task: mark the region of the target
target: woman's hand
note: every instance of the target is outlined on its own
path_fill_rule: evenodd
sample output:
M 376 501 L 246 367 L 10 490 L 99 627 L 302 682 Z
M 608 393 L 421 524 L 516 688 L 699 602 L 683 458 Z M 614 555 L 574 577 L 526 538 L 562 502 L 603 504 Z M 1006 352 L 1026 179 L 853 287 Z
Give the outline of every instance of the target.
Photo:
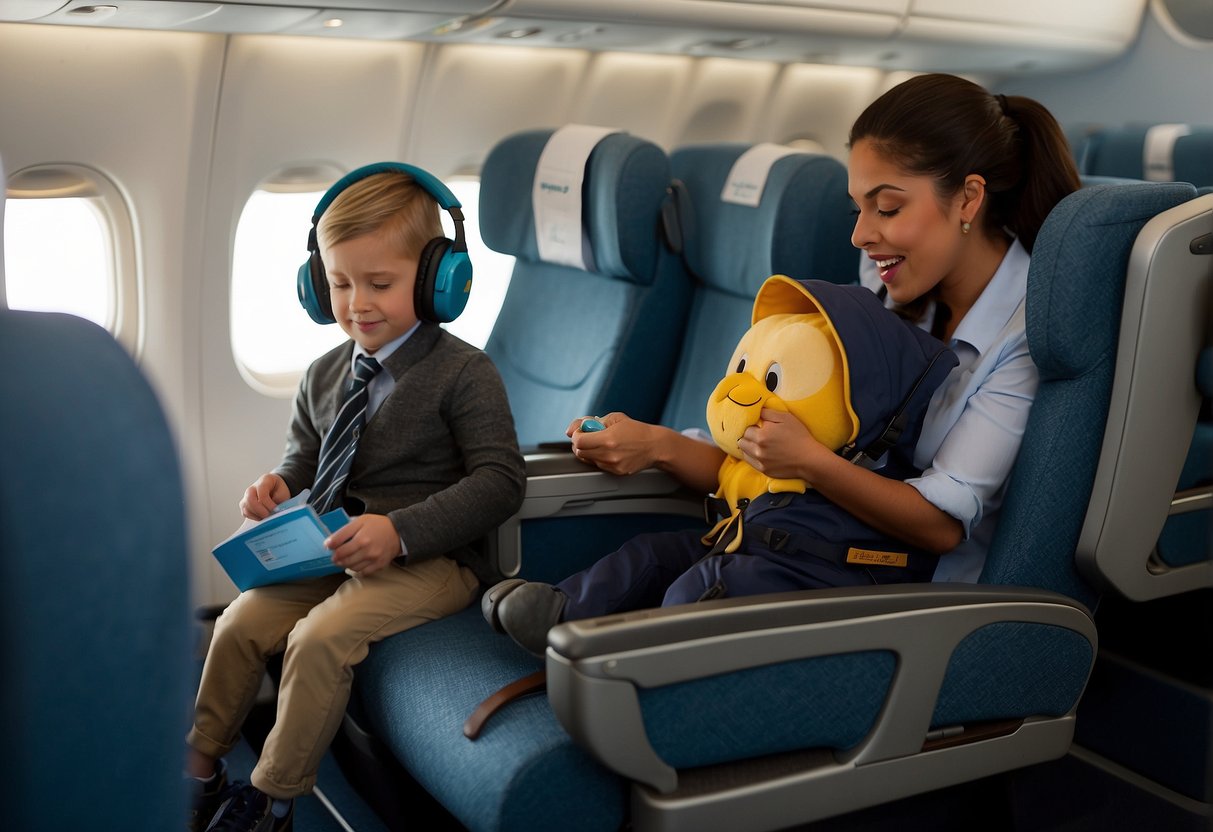
M 581 432 L 580 427 L 586 416 L 573 420 L 565 433 L 573 440 L 573 452 L 578 458 L 616 475 L 628 475 L 652 466 L 657 462 L 657 446 L 660 440 L 659 430 L 652 425 L 632 419 L 621 412 L 613 412 L 600 419 L 605 426 L 603 430 L 592 432 Z
M 764 408 L 759 423 L 746 429 L 738 445 L 748 463 L 769 477 L 781 479 L 801 479 L 812 483 L 815 471 L 821 470 L 818 462 L 825 456 L 834 456 L 833 452 L 821 444 L 795 416 L 785 412 Z

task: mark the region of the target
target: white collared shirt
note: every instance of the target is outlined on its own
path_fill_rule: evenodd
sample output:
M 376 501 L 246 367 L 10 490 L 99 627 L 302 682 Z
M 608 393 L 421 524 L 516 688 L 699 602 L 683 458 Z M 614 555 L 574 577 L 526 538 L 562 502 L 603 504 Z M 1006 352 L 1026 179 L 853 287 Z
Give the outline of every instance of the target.
M 368 401 L 365 419 L 369 421 L 382 403 L 394 390 L 396 383 L 392 374 L 385 369 L 375 374 L 367 387 Z M 351 377 L 354 373 L 357 358 L 364 355 L 376 359 L 381 365 L 421 326 L 419 322 L 402 335 L 377 350 L 373 356 L 368 354 L 363 347 L 356 342 L 350 362 Z M 401 555 L 407 557 L 408 549 L 403 537 L 400 537 Z
M 368 395 L 368 403 L 366 417 L 368 421 L 395 388 L 395 380 L 391 373 L 385 371 L 376 373 L 367 387 Z M 362 346 L 355 343 L 350 365 L 351 378 L 354 373 L 357 358 L 364 355 L 375 359 L 382 365 L 419 327 L 420 321 L 405 333 L 377 350 L 373 356 L 368 354 Z

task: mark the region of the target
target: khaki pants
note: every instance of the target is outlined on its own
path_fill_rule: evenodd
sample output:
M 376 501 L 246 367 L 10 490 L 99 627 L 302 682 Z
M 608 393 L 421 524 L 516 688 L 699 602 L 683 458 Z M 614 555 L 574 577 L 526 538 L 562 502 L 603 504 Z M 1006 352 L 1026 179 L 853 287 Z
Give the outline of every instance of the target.
M 276 720 L 251 779 L 253 785 L 274 798 L 292 798 L 312 791 L 321 759 L 339 728 L 350 693 L 354 667 L 367 656 L 370 644 L 407 629 L 454 613 L 470 605 L 479 588 L 472 571 L 443 556 L 404 566 L 393 564 L 363 579 L 342 574 L 252 589 L 241 594 L 219 617 L 203 669 L 189 744 L 208 756 L 221 757 L 237 743 L 240 728 L 253 705 L 270 655 L 285 651 Z

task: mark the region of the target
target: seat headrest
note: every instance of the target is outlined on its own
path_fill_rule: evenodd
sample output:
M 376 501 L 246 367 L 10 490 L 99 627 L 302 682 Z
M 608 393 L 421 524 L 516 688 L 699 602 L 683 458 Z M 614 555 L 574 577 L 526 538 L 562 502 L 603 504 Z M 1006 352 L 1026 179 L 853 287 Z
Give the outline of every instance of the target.
M 1083 159 L 1082 173 L 1152 181 L 1177 181 L 1191 183 L 1199 187 L 1213 185 L 1213 127 L 1182 124 L 1156 124 L 1152 125 L 1133 125 L 1101 131 Z
M 1142 223 L 1196 194 L 1193 187 L 1183 183 L 1099 184 L 1071 193 L 1054 208 L 1042 226 L 1034 246 L 1027 286 L 1026 325 L 1031 354 L 1043 378 L 1077 378 L 1102 362 L 1115 360 L 1104 345 L 1115 345 L 1124 287 L 1123 276 L 1116 277 L 1106 264 L 1126 262 Z
M 692 271 L 710 287 L 744 298 L 752 298 L 768 275 L 778 273 L 797 279 L 818 279 L 838 283 L 856 282 L 859 257 L 849 241 L 853 226 L 845 166 L 830 156 L 802 153 L 783 156 L 772 163 L 757 207 L 724 201 L 721 194 L 736 161 L 751 145 L 730 143 L 688 146 L 670 154 L 674 178 L 682 182 L 686 192 L 681 218 L 686 260 Z
M 586 163 L 581 197 L 583 229 L 589 240 L 595 273 L 639 284 L 652 283 L 659 251 L 658 218 L 670 179 L 669 161 L 664 151 L 652 143 L 620 132 L 605 136 L 593 149 Z M 488 248 L 531 262 L 541 261 L 536 238 L 532 192 L 537 164 L 554 130 L 537 130 L 515 134 L 499 142 L 487 156 L 481 175 L 480 210 L 480 233 Z

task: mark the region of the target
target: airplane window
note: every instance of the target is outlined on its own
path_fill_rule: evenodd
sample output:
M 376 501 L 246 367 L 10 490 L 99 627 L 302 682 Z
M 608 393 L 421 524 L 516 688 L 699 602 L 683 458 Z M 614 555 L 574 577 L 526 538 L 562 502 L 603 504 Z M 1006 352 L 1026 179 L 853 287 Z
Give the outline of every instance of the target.
M 306 241 L 313 211 L 329 182 L 341 174 L 328 171 L 300 176 L 295 168 L 266 181 L 249 197 L 238 222 L 234 246 L 231 294 L 231 331 L 233 353 L 247 380 L 269 395 L 291 396 L 301 375 L 311 361 L 347 338 L 339 327 L 316 325 L 299 304 L 296 291 L 296 273 L 306 256 Z M 464 312 L 455 322 L 445 325 L 452 333 L 478 347 L 484 347 L 499 312 L 512 271 L 513 257 L 493 252 L 483 245 L 478 229 L 479 178 L 455 177 L 447 182 L 463 207 L 470 256 L 474 265 L 474 289 Z M 442 212 L 446 234 L 454 234 L 449 214 Z
M 41 166 L 18 171 L 9 178 L 4 223 L 4 281 L 8 306 L 15 309 L 65 312 L 85 318 L 107 328 L 129 348 L 135 345 L 137 325 L 133 287 L 134 275 L 133 240 L 127 210 L 115 186 L 94 171 L 74 166 Z
M 342 330 L 334 325 L 317 325 L 297 301 L 296 278 L 298 268 L 307 258 L 307 237 L 313 211 L 327 186 L 307 185 L 305 190 L 297 191 L 265 182 L 249 198 L 238 220 L 234 244 L 230 303 L 232 351 L 238 365 L 259 390 L 272 395 L 291 396 L 302 373 L 315 358 L 347 339 Z
M 514 257 L 493 251 L 485 246 L 479 232 L 479 202 L 480 180 L 472 177 L 454 177 L 447 181 L 448 186 L 461 204 L 465 219 L 464 224 L 473 271 L 474 287 L 464 312 L 453 322 L 444 325 L 450 332 L 476 347 L 484 348 L 501 308 L 512 274 Z M 453 225 L 448 214 L 443 211 L 444 227 L 448 235 L 453 235 Z

